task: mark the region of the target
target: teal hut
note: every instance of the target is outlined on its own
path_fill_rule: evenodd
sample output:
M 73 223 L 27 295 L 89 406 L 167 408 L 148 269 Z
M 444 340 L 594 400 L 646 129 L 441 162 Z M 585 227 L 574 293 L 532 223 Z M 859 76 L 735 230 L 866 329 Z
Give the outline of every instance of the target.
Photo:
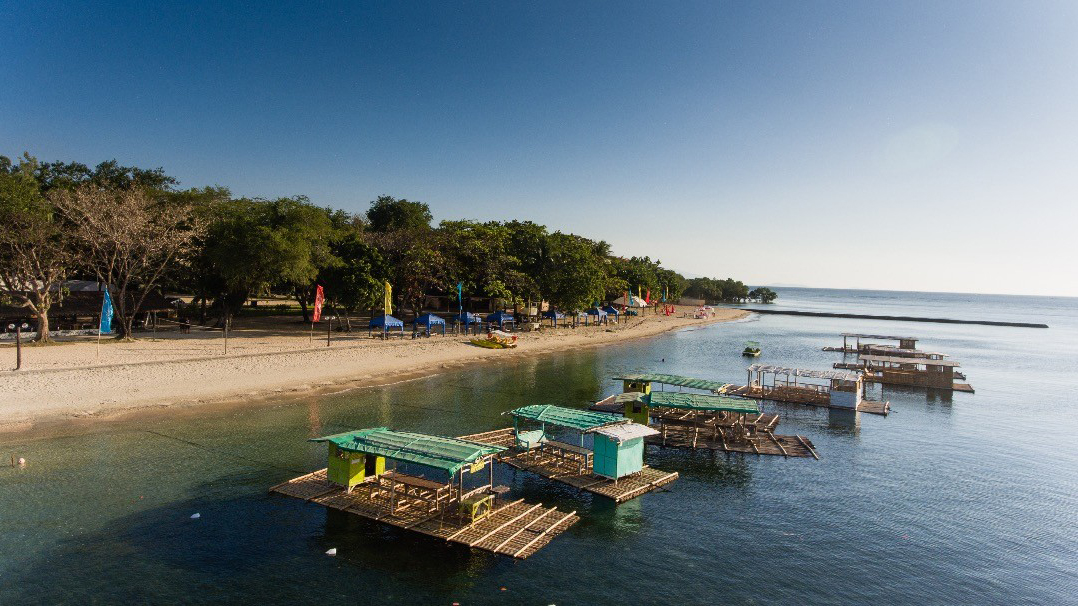
M 594 455 L 593 464 L 593 473 L 614 480 L 643 470 L 644 438 L 651 435 L 658 435 L 658 431 L 647 426 L 633 423 L 603 427 L 594 431 L 593 448 Z

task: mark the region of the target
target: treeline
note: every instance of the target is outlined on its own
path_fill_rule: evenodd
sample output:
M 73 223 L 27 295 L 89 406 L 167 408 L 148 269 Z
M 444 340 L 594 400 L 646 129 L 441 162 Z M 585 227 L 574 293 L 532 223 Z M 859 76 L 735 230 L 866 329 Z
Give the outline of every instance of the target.
M 771 288 L 761 287 L 750 290 L 743 282 L 727 278 L 722 280 L 701 277 L 689 279 L 684 291 L 684 296 L 696 299 L 702 299 L 709 303 L 719 303 L 723 302 L 736 303 L 754 300 L 764 303 L 772 303 L 778 295 Z
M 427 204 L 382 195 L 361 215 L 317 206 L 302 196 L 267 199 L 236 198 L 224 187 L 183 189 L 164 170 L 122 166 L 111 160 L 92 168 L 79 163 L 43 163 L 26 154 L 16 162 L 0 155 L 0 291 L 9 302 L 27 307 L 37 318 L 39 339 L 48 340 L 48 311 L 63 295 L 62 283 L 71 278 L 91 279 L 110 285 L 122 337 L 131 337 L 133 319 L 151 292 L 172 291 L 193 293 L 199 310 L 224 322 L 252 297 L 287 294 L 299 301 L 306 319 L 316 285 L 323 285 L 328 304 L 346 312 L 381 309 L 385 281 L 391 283 L 396 303 L 418 311 L 429 294 L 455 297 L 460 283 L 465 297 L 491 297 L 514 303 L 545 300 L 564 311 L 576 311 L 623 296 L 626 291 L 676 302 L 683 294 L 713 301 L 743 300 L 749 294 L 741 282 L 688 280 L 647 257 L 615 258 L 607 243 L 556 231 L 528 221 L 489 222 L 443 221 L 435 226 Z

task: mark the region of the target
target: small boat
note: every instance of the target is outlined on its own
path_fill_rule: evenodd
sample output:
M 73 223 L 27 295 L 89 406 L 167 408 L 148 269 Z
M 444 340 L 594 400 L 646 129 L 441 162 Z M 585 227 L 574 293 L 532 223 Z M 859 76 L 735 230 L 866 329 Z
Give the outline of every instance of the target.
M 742 353 L 743 356 L 759 357 L 761 353 L 761 350 L 758 342 L 754 341 L 748 341 L 744 344 L 746 345 Z
M 471 344 L 481 347 L 495 349 L 515 348 L 517 345 L 517 336 L 498 330 L 488 333 L 487 338 L 476 338 L 471 340 Z

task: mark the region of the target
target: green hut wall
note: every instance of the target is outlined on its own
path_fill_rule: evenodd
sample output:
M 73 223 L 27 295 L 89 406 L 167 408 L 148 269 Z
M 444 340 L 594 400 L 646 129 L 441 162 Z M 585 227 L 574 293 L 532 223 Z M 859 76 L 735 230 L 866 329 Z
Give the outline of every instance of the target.
M 593 472 L 601 476 L 615 479 L 638 472 L 642 469 L 644 448 L 643 438 L 635 438 L 624 442 L 620 444 L 604 435 L 595 434 L 593 444 Z
M 383 457 L 372 456 L 373 462 L 372 469 L 368 469 L 367 455 L 340 449 L 336 444 L 328 442 L 328 451 L 327 479 L 331 482 L 345 487 L 349 490 L 365 480 L 368 472 L 373 476 L 380 475 L 385 472 L 385 461 Z
M 625 417 L 630 419 L 634 422 L 646 425 L 650 424 L 650 416 L 648 406 L 642 401 L 639 400 L 635 401 L 630 401 L 625 403 L 623 413 Z M 651 383 L 647 382 L 623 380 L 623 393 L 640 393 L 646 395 L 651 393 Z

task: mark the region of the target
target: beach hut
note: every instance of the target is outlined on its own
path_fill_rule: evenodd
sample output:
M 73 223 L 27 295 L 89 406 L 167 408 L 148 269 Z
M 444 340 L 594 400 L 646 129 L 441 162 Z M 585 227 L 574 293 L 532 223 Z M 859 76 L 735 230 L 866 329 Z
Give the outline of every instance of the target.
M 607 321 L 608 313 L 604 310 L 596 306 L 585 311 L 585 325 L 588 325 L 591 317 L 595 317 L 597 326 Z
M 417 330 L 419 326 L 424 326 L 426 329 L 426 334 L 429 336 L 432 332 L 432 326 L 441 326 L 441 334 L 444 335 L 445 331 L 446 323 L 444 319 L 436 315 L 430 313 L 426 313 L 416 318 L 413 324 L 413 331 Z
M 515 325 L 515 319 L 512 313 L 507 312 L 503 310 L 501 310 L 487 316 L 486 321 L 491 324 L 497 324 L 499 329 L 503 329 L 505 324 Z
M 373 317 L 369 325 L 369 334 L 373 333 L 373 329 L 379 329 L 383 338 L 387 337 L 388 333 L 391 328 L 399 328 L 401 336 L 404 339 L 404 325 L 403 321 L 392 316 L 387 315 Z
M 620 319 L 620 313 L 617 308 L 612 305 L 608 305 L 603 307 L 602 306 L 603 311 L 607 312 L 608 316 L 608 321 L 612 315 L 614 323 L 618 323 Z
M 553 328 L 556 328 L 559 320 L 564 320 L 566 316 L 562 313 L 556 310 L 552 309 L 542 313 L 543 318 L 551 320 Z

